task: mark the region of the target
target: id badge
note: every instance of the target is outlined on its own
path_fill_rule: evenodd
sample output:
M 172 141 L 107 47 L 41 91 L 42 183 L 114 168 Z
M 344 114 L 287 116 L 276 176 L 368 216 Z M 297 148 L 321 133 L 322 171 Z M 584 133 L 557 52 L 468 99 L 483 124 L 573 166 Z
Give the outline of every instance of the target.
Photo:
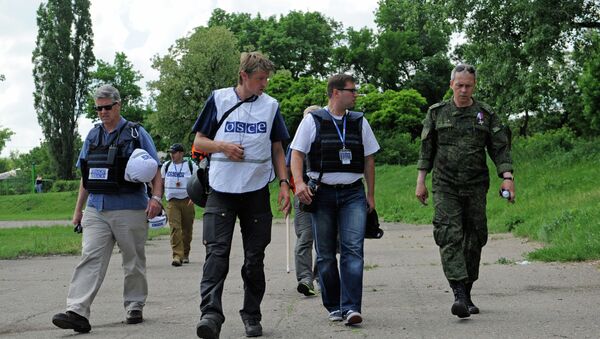
M 350 164 L 352 159 L 352 155 L 351 150 L 344 148 L 343 148 L 339 150 L 339 156 L 340 160 L 343 165 L 348 165 Z
M 106 180 L 108 179 L 109 169 L 107 168 L 91 168 L 89 172 L 88 180 Z

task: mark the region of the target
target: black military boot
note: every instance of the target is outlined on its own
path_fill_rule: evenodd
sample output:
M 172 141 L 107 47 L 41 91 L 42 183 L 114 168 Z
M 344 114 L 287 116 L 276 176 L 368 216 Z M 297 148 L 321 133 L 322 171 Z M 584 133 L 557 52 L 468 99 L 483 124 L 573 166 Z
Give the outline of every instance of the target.
M 468 282 L 470 283 L 465 283 L 466 294 L 467 300 L 467 304 L 468 310 L 470 314 L 477 314 L 480 312 L 478 307 L 472 302 L 471 295 L 471 291 L 473 284 L 473 282 Z
M 467 299 L 465 285 L 463 281 L 449 281 L 451 287 L 455 296 L 455 300 L 451 308 L 451 313 L 461 318 L 465 318 L 470 316 L 467 304 Z

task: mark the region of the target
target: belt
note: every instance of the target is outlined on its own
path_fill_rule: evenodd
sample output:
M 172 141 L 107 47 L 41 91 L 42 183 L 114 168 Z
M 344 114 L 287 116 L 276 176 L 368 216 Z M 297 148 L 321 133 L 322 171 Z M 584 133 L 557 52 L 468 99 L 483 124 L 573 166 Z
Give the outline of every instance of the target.
M 174 200 L 181 201 L 185 201 L 191 199 L 188 197 L 184 198 L 172 198 L 167 201 L 171 201 Z
M 333 185 L 322 183 L 320 184 L 324 187 L 336 189 L 346 189 L 353 188 L 357 187 L 362 186 L 362 179 L 361 179 L 349 184 L 333 184 Z

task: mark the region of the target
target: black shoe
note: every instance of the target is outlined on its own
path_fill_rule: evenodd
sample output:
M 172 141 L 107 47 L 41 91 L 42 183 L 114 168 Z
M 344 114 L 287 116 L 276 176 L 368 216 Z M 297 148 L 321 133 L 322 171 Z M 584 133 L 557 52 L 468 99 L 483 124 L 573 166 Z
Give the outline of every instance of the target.
M 127 312 L 126 321 L 127 324 L 137 324 L 143 322 L 143 319 L 142 310 L 131 310 Z
M 172 261 L 172 266 L 177 267 L 183 266 L 182 265 L 182 261 L 178 258 L 174 258 Z
M 63 329 L 72 329 L 76 332 L 82 333 L 86 333 L 91 330 L 91 326 L 87 318 L 83 317 L 78 314 L 71 311 L 67 311 L 66 313 L 59 313 L 54 315 L 52 319 L 52 323 L 56 326 Z
M 246 337 L 255 337 L 262 336 L 262 327 L 259 320 L 255 319 L 246 319 L 244 320 L 243 320 L 245 328 Z
M 297 287 L 297 291 L 302 294 L 306 296 L 314 296 L 317 294 L 316 293 L 312 284 L 304 282 L 300 282 Z
M 480 312 L 479 308 L 472 302 L 471 295 L 471 291 L 473 284 L 472 282 L 468 283 L 465 283 L 465 287 L 467 300 L 466 301 L 469 313 L 472 314 L 479 314 Z
M 451 313 L 461 318 L 465 318 L 471 316 L 468 309 L 467 302 L 466 291 L 464 283 L 461 281 L 450 281 L 450 285 L 453 291 L 455 298 L 455 300 L 451 308 Z
M 220 329 L 216 322 L 207 318 L 205 318 L 198 321 L 196 333 L 199 338 L 214 339 L 219 339 Z

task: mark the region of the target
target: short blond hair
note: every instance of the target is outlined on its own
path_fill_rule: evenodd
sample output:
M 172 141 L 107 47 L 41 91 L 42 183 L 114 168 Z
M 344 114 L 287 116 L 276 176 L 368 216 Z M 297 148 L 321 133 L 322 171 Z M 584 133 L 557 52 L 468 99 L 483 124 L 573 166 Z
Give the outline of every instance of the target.
M 258 52 L 241 52 L 239 72 L 244 72 L 249 75 L 257 71 L 264 71 L 269 73 L 269 74 L 275 71 L 275 67 L 273 63 L 266 57 L 262 53 Z M 240 73 L 238 80 L 238 84 L 242 84 L 242 78 Z

